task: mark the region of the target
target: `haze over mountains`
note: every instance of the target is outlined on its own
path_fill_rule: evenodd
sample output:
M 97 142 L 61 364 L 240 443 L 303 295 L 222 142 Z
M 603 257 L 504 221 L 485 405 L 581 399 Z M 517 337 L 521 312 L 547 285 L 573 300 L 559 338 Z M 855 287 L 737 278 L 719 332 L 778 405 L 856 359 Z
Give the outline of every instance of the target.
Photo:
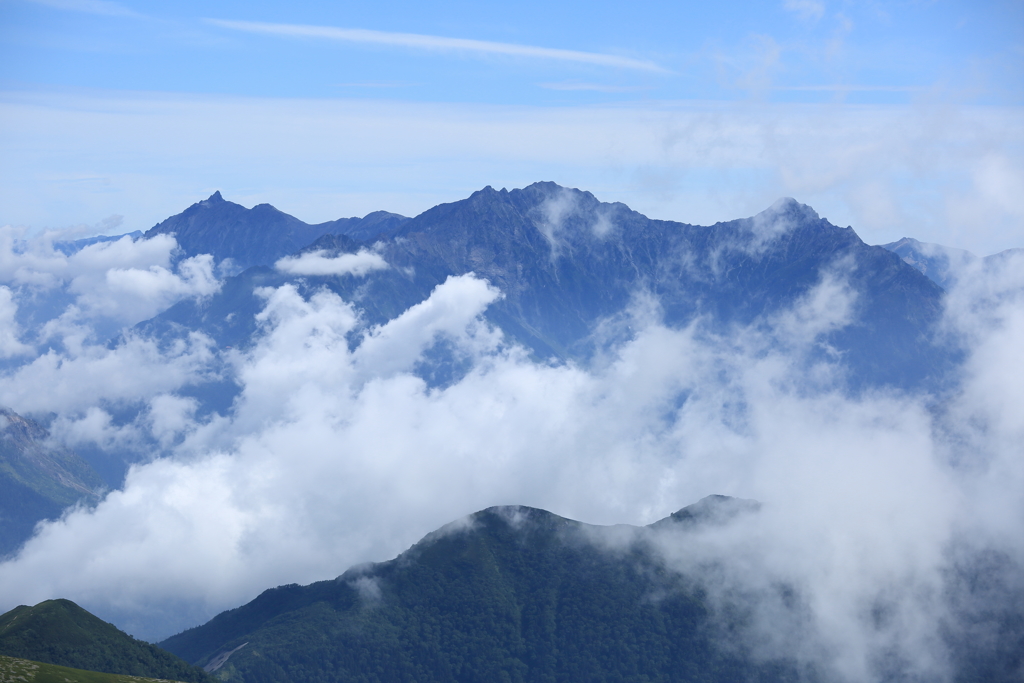
M 72 448 L 114 488 L 101 502 L 46 525 L 0 568 L 0 598 L 24 602 L 64 595 L 141 636 L 160 639 L 250 600 L 272 585 L 329 579 L 355 563 L 391 559 L 433 528 L 495 505 L 525 505 L 593 523 L 646 525 L 714 491 L 765 502 L 756 524 L 698 537 L 690 556 L 663 564 L 670 581 L 697 581 L 713 618 L 738 594 L 752 611 L 749 647 L 837 680 L 871 680 L 882 670 L 938 681 L 952 673 L 948 646 L 1000 632 L 991 653 L 1016 638 L 1024 532 L 1020 344 L 1024 321 L 1019 253 L 942 274 L 900 244 L 874 248 L 790 198 L 753 217 L 705 227 L 654 220 L 581 191 L 539 183 L 513 191 L 486 189 L 410 218 L 383 213 L 310 226 L 265 204 L 248 210 L 215 194 L 137 238 L 68 246 L 7 240 L 2 262 L 3 376 L 0 401 L 14 415 L 39 421 L 40 444 Z M 781 613 L 775 586 L 796 586 L 800 609 Z
M 914 386 L 942 372 L 942 353 L 924 333 L 939 319 L 941 290 L 887 251 L 863 244 L 850 229 L 837 228 L 793 200 L 783 200 L 756 217 L 705 227 L 650 220 L 620 204 L 601 204 L 591 194 L 542 182 L 513 192 L 487 188 L 460 202 L 438 206 L 410 220 L 377 223 L 378 253 L 390 267 L 358 274 L 303 271 L 251 272 L 248 278 L 231 281 L 211 301 L 184 301 L 156 319 L 207 332 L 221 344 L 242 344 L 255 331 L 255 315 L 262 303 L 253 293 L 258 286 L 278 286 L 303 274 L 314 287 L 323 285 L 362 306 L 368 323 L 381 324 L 422 300 L 448 277 L 474 273 L 499 289 L 503 296 L 487 308 L 486 318 L 542 358 L 588 360 L 597 344 L 621 341 L 609 324 L 596 337 L 597 326 L 624 312 L 634 297 L 648 295 L 667 325 L 680 326 L 703 315 L 717 326 L 744 325 L 791 305 L 821 279 L 823 271 L 847 269 L 846 279 L 856 297 L 855 324 L 832 331 L 823 341 L 846 353 L 853 383 Z M 252 234 L 266 231 L 278 237 L 293 228 L 263 204 L 249 212 L 215 195 L 147 233 L 170 230 L 188 216 L 195 226 L 189 234 L 185 254 L 213 253 L 216 259 L 234 258 L 237 253 L 218 244 L 229 221 Z M 349 228 L 358 232 L 371 217 L 341 226 L 342 237 L 325 236 L 307 247 L 304 253 L 333 257 L 367 248 L 349 238 Z M 263 264 L 270 265 L 294 249 L 266 247 Z M 227 319 L 232 311 L 247 313 Z

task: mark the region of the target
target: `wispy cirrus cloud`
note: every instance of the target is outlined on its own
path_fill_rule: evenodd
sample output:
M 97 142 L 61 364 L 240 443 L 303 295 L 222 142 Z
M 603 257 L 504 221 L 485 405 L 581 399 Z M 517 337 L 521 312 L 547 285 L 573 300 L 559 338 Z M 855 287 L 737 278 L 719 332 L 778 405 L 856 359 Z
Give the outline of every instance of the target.
M 569 91 L 588 91 L 612 93 L 631 92 L 635 92 L 645 90 L 650 90 L 652 86 L 619 86 L 594 83 L 567 82 L 563 83 L 540 83 L 539 87 L 550 90 Z
M 321 38 L 348 42 L 377 44 L 440 51 L 458 51 L 482 54 L 494 54 L 581 63 L 620 68 L 667 73 L 667 69 L 651 61 L 616 55 L 498 42 L 417 34 L 322 26 L 271 23 L 212 19 L 206 19 L 206 23 L 233 30 L 283 36 Z
M 817 21 L 825 14 L 825 4 L 820 0 L 786 0 L 783 4 L 784 8 L 795 13 L 803 20 Z
M 143 15 L 118 3 L 107 0 L 29 0 L 35 3 L 59 9 L 106 16 L 111 16 L 141 18 Z
M 773 86 L 771 90 L 784 91 L 811 92 L 921 92 L 927 89 L 923 86 L 903 86 L 869 85 L 831 84 L 826 84 L 822 85 L 784 86 Z

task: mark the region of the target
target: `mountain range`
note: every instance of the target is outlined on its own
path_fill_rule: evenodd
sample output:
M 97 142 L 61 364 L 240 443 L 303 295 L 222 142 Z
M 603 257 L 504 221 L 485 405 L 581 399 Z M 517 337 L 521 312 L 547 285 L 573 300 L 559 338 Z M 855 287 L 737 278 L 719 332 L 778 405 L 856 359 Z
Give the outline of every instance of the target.
M 449 277 L 471 273 L 486 279 L 503 293 L 483 314 L 506 338 L 546 362 L 588 364 L 602 349 L 620 343 L 632 334 L 631 311 L 643 301 L 671 328 L 699 324 L 711 333 L 727 336 L 737 327 L 762 324 L 790 308 L 832 272 L 851 289 L 851 320 L 814 338 L 817 357 L 841 358 L 848 390 L 939 388 L 961 352 L 934 330 L 942 309 L 943 290 L 959 267 L 978 260 L 970 254 L 908 239 L 880 247 L 866 245 L 851 228 L 837 227 L 793 199 L 784 199 L 753 217 L 705 226 L 650 219 L 620 203 L 601 203 L 590 193 L 544 182 L 513 190 L 485 188 L 460 201 L 434 207 L 411 219 L 383 211 L 311 225 L 264 203 L 249 209 L 224 199 L 219 191 L 131 239 L 173 234 L 178 245 L 177 259 L 211 253 L 222 272 L 233 273 L 213 296 L 185 299 L 136 326 L 132 333 L 167 343 L 199 330 L 222 347 L 247 348 L 259 335 L 257 314 L 265 304 L 259 289 L 290 283 L 306 295 L 324 287 L 359 306 L 365 327 L 383 323 L 424 300 Z M 4 437 L 0 445 L 0 554 L 11 552 L 30 536 L 36 522 L 56 516 L 73 502 L 94 503 L 101 488 L 118 486 L 132 460 L 88 447 L 79 456 L 53 443 L 42 424 L 9 412 L 0 417 Z M 279 267 L 286 257 L 316 256 L 329 262 L 363 253 L 386 265 L 363 272 L 297 272 Z M 200 401 L 200 413 L 229 412 L 238 388 L 230 379 L 217 378 L 182 391 Z M 416 371 L 433 386 L 452 382 L 463 369 L 440 339 Z M 56 245 L 66 254 L 117 237 L 100 236 Z
M 207 299 L 182 301 L 136 329 L 143 334 L 165 337 L 201 330 L 223 346 L 246 347 L 256 332 L 256 314 L 264 305 L 256 290 L 293 281 L 306 293 L 323 286 L 360 306 L 369 325 L 385 322 L 424 299 L 448 277 L 472 272 L 494 284 L 504 294 L 484 314 L 489 321 L 540 358 L 586 363 L 600 347 L 628 337 L 628 310 L 639 296 L 654 300 L 665 323 L 676 328 L 700 320 L 719 332 L 765 319 L 792 306 L 830 272 L 840 271 L 855 296 L 852 322 L 817 339 L 821 351 L 842 354 L 851 388 L 886 386 L 907 389 L 936 384 L 957 354 L 930 334 L 941 313 L 942 289 L 890 250 L 864 244 L 851 228 L 840 228 L 819 217 L 811 208 L 786 198 L 754 217 L 704 227 L 650 219 L 618 203 L 601 203 L 590 193 L 541 182 L 518 190 L 482 189 L 464 200 L 438 206 L 408 220 L 390 214 L 368 241 L 362 227 L 373 215 L 345 224 L 343 232 L 323 234 L 299 252 L 332 257 L 372 249 L 388 266 L 365 273 L 297 274 L 273 267 L 284 251 L 274 248 L 263 255 L 263 262 L 227 280 L 220 292 Z M 267 226 L 293 226 L 296 220 L 275 212 L 277 223 L 265 224 L 266 204 L 247 210 L 215 195 L 152 229 L 167 230 L 187 222 L 189 231 L 183 254 L 213 253 L 235 258 L 221 248 L 223 226 L 234 220 L 232 230 L 263 234 Z M 274 245 L 282 234 L 299 235 L 298 227 L 272 232 Z M 302 232 L 306 237 L 333 224 L 320 224 Z
M 289 283 L 306 295 L 325 287 L 359 307 L 364 327 L 384 323 L 422 301 L 447 278 L 473 272 L 498 288 L 503 295 L 486 309 L 485 318 L 504 333 L 506 342 L 520 344 L 544 362 L 588 364 L 600 352 L 631 337 L 633 309 L 653 306 L 662 322 L 672 327 L 697 326 L 727 338 L 737 327 L 764 324 L 793 306 L 832 273 L 850 289 L 852 308 L 849 322 L 815 336 L 812 358 L 840 358 L 849 390 L 938 388 L 960 355 L 934 328 L 941 314 L 943 289 L 927 275 L 941 272 L 921 255 L 928 246 L 906 240 L 882 248 L 865 244 L 851 228 L 837 227 L 793 199 L 784 199 L 753 217 L 705 226 L 650 219 L 622 204 L 601 202 L 588 192 L 544 182 L 509 191 L 486 187 L 463 200 L 437 206 L 411 219 L 383 211 L 311 225 L 263 203 L 250 209 L 224 199 L 219 192 L 149 229 L 143 237 L 169 233 L 178 241 L 177 260 L 211 253 L 222 272 L 234 272 L 212 296 L 183 299 L 130 332 L 165 345 L 199 331 L 211 337 L 219 347 L 248 348 L 259 336 L 260 289 Z M 83 448 L 76 494 L 56 499 L 38 487 L 26 494 L 24 475 L 13 475 L 17 440 L 7 439 L 0 455 L 0 475 L 10 509 L 0 507 L 8 522 L 0 536 L 0 552 L 10 552 L 29 536 L 34 525 L 76 501 L 93 502 L 100 486 L 118 486 L 132 461 L 95 448 Z M 363 253 L 385 265 L 362 272 L 298 272 L 280 267 L 282 259 L 314 256 L 328 263 Z M 200 414 L 229 413 L 238 388 L 229 378 L 215 378 L 181 392 L 200 401 Z M 452 382 L 465 369 L 440 339 L 416 370 L 432 386 Z M 114 237 L 100 237 L 59 244 L 66 254 Z
M 544 182 L 509 191 L 489 187 L 411 218 L 383 211 L 311 226 L 265 203 L 248 209 L 214 194 L 148 230 L 143 236 L 174 235 L 177 261 L 210 253 L 223 279 L 215 294 L 187 297 L 109 341 L 111 348 L 129 338 L 151 339 L 165 347 L 201 332 L 222 360 L 229 349 L 251 350 L 265 333 L 257 314 L 266 306 L 265 288 L 289 285 L 307 298 L 317 291 L 332 291 L 359 311 L 359 331 L 384 324 L 425 300 L 448 279 L 474 273 L 501 292 L 482 314 L 507 346 L 517 345 L 539 363 L 585 367 L 602 362 L 603 352 L 630 339 L 644 316 L 674 329 L 691 328 L 710 339 L 730 339 L 740 330 L 769 331 L 824 283 L 834 282 L 836 323 L 810 332 L 806 362 L 827 359 L 841 370 L 835 390 L 850 396 L 942 391 L 964 352 L 940 330 L 945 295 L 964 268 L 983 267 L 1001 255 L 984 259 L 907 238 L 885 246 L 866 245 L 851 227 L 837 227 L 794 199 L 782 199 L 755 216 L 704 226 L 650 219 L 622 204 L 602 202 L 589 193 Z M 668 569 L 663 544 L 666 537 L 681 549 L 707 531 L 757 517 L 760 504 L 713 495 L 647 527 L 595 527 L 522 505 L 489 508 L 437 530 L 391 561 L 351 568 L 333 580 L 271 588 L 252 601 L 162 642 L 160 647 L 232 683 L 348 681 L 613 681 L 835 681 L 833 674 L 794 656 L 763 657 L 738 637 L 755 617 L 739 603 L 717 604 L 705 577 Z M 55 441 L 42 417 L 3 410 L 0 421 L 0 555 L 17 551 L 40 520 L 57 518 L 70 504 L 92 505 L 128 470 L 129 459 L 114 473 L 109 454 L 85 451 L 78 455 Z M 952 622 L 942 635 L 956 682 L 1015 681 L 1024 666 L 1018 590 L 1007 590 L 1008 602 L 980 619 L 999 624 L 998 637 L 981 644 Z M 179 391 L 197 403 L 197 415 L 230 415 L 240 387 L 225 373 Z M 432 388 L 449 386 L 468 369 L 440 336 L 413 371 Z M 878 662 L 879 681 L 916 680 L 905 661 Z M 797 586 L 773 586 L 787 610 L 803 609 Z M 75 604 L 57 600 L 45 609 L 86 620 Z M 30 615 L 21 608 L 0 618 L 0 644 L 9 625 Z M 68 255 L 98 242 L 92 238 L 58 245 Z M 120 405 L 113 419 L 131 421 L 136 406 Z M 982 574 L 976 562 L 964 568 L 963 586 Z M 52 662 L 82 668 L 99 666 L 92 660 Z
M 371 239 L 380 233 L 394 229 L 409 219 L 383 211 L 373 212 L 362 218 L 344 218 L 325 223 L 310 225 L 267 204 L 261 204 L 249 209 L 223 199 L 219 191 L 204 200 L 193 205 L 180 214 L 171 217 L 153 227 L 144 234 L 145 239 L 160 234 L 174 235 L 180 247 L 189 255 L 205 253 L 212 254 L 219 263 L 229 259 L 234 268 L 243 269 L 258 265 L 269 265 L 282 257 L 300 250 L 324 234 L 345 234 L 358 239 Z

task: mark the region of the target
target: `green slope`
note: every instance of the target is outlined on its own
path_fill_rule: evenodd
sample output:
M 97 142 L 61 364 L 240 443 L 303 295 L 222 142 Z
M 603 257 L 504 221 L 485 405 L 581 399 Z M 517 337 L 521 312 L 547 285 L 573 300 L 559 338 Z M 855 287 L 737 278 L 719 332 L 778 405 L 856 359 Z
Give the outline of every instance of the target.
M 202 683 L 209 678 L 204 672 L 154 645 L 135 639 L 91 614 L 69 600 L 58 599 L 42 602 L 33 607 L 20 606 L 0 616 L 0 654 L 51 664 L 107 673 L 184 681 L 188 683 Z
M 269 590 L 250 603 L 160 644 L 192 662 L 214 668 L 221 680 L 238 683 L 357 681 L 553 681 L 795 681 L 795 666 L 785 662 L 753 662 L 719 648 L 701 592 L 677 575 L 663 571 L 644 544 L 644 529 L 592 527 L 532 508 L 505 507 L 486 510 L 430 535 L 393 561 L 350 570 L 334 581 Z M 608 552 L 594 538 L 631 538 Z
M 148 678 L 98 672 L 78 669 L 0 655 L 0 683 L 161 683 L 167 679 Z

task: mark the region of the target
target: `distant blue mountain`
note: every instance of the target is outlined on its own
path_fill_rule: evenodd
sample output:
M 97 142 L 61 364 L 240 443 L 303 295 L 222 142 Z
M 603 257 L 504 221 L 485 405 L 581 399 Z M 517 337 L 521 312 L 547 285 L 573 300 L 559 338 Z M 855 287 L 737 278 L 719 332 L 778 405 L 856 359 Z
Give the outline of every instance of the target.
M 132 232 L 113 236 L 103 235 L 68 241 L 59 241 L 54 243 L 54 248 L 67 256 L 69 256 L 80 251 L 84 248 L 91 245 L 116 241 L 128 236 L 133 240 L 140 238 L 144 234 L 137 230 Z
M 230 258 L 238 269 L 272 264 L 279 258 L 297 251 L 322 235 L 331 233 L 354 234 L 360 239 L 371 239 L 380 233 L 395 229 L 408 219 L 398 215 L 380 211 L 369 214 L 363 218 L 344 218 L 325 223 L 310 225 L 267 204 L 261 204 L 248 209 L 238 204 L 224 200 L 218 190 L 207 199 L 194 204 L 180 214 L 170 217 L 147 231 L 145 237 L 150 238 L 158 234 L 173 234 L 186 255 L 209 253 L 219 262 Z
M 915 239 L 905 237 L 896 242 L 882 245 L 882 247 L 897 254 L 908 264 L 917 269 L 946 290 L 952 288 L 965 270 L 978 269 L 988 269 L 997 265 L 1000 261 L 1024 250 L 1020 249 L 1011 249 L 981 258 L 970 252 L 937 244 L 921 242 Z
M 650 219 L 620 203 L 602 203 L 589 193 L 548 183 L 510 191 L 485 188 L 460 201 L 441 205 L 375 234 L 376 248 L 392 267 L 363 276 L 292 276 L 271 269 L 274 259 L 267 252 L 261 265 L 230 279 L 212 301 L 184 301 L 140 327 L 153 335 L 200 328 L 225 345 L 246 345 L 255 331 L 254 315 L 263 304 L 253 290 L 292 281 L 307 291 L 326 286 L 364 309 L 368 323 L 385 322 L 423 299 L 449 276 L 473 272 L 495 284 L 506 295 L 487 310 L 486 318 L 539 357 L 586 362 L 601 344 L 618 342 L 630 335 L 626 325 L 614 326 L 638 291 L 652 295 L 661 306 L 666 324 L 679 327 L 700 317 L 721 333 L 733 326 L 754 324 L 797 303 L 829 270 L 840 270 L 856 294 L 854 323 L 820 338 L 820 349 L 838 351 L 850 371 L 850 387 L 885 386 L 908 388 L 936 382 L 955 355 L 933 341 L 931 330 L 941 314 L 942 289 L 889 250 L 864 244 L 851 228 L 840 228 L 819 217 L 811 208 L 787 198 L 753 217 L 703 227 Z M 221 214 L 197 205 L 160 226 L 188 220 L 190 228 L 181 244 L 192 251 L 187 235 L 216 233 L 204 220 Z M 369 245 L 344 234 L 325 234 L 304 248 L 329 253 L 352 253 Z M 264 227 L 244 235 L 243 245 L 261 244 L 279 233 Z M 230 234 L 251 230 L 239 222 Z M 221 254 L 238 254 L 228 247 L 226 239 Z M 253 208 L 271 216 L 273 207 Z

